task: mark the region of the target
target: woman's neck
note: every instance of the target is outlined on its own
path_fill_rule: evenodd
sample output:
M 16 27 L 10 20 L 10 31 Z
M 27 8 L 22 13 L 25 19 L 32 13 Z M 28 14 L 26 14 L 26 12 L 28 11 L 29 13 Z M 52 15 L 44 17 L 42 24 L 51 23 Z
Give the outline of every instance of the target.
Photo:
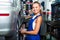
M 40 14 L 41 13 L 38 13 L 34 15 L 36 15 L 36 16 Z

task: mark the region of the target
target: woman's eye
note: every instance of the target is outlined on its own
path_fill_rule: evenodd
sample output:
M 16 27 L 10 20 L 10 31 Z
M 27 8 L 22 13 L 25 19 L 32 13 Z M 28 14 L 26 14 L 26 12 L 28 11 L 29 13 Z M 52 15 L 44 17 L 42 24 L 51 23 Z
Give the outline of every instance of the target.
M 36 8 L 37 8 L 37 7 L 36 6 Z

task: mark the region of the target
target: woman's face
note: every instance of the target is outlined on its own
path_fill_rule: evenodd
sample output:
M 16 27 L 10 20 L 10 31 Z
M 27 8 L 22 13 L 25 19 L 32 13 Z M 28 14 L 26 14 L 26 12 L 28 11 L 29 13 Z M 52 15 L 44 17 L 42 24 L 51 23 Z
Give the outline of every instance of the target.
M 35 2 L 32 6 L 32 10 L 34 14 L 40 13 L 40 5 L 36 3 Z

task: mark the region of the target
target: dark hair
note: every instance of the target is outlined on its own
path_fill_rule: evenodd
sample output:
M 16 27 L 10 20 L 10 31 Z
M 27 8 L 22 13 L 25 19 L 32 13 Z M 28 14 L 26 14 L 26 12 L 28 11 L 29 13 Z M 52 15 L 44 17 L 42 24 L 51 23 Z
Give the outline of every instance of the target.
M 37 1 L 36 1 L 32 3 L 32 5 L 36 3 L 41 7 L 41 4 Z M 41 15 L 43 13 L 41 9 L 40 10 Z

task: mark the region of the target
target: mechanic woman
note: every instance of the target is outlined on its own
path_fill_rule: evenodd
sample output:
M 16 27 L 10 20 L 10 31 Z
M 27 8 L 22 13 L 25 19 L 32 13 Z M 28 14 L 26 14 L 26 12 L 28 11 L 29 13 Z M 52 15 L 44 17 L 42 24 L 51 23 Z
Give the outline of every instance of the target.
M 34 15 L 30 20 L 28 24 L 28 29 L 27 30 L 23 29 L 22 29 L 19 31 L 23 34 L 26 34 L 26 36 L 25 40 L 40 40 L 41 39 L 40 34 L 40 29 L 42 22 L 42 15 L 41 10 L 41 6 L 39 2 L 35 1 L 32 5 L 32 10 L 34 14 Z

